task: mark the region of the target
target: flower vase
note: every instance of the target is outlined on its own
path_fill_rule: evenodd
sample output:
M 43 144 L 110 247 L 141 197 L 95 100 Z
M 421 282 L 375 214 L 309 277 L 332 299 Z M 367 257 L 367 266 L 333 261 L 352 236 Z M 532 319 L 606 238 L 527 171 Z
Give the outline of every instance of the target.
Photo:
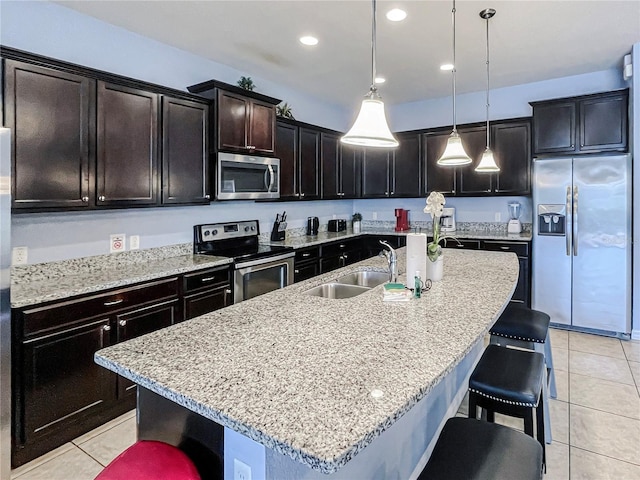
M 439 255 L 436 261 L 433 261 L 427 258 L 427 263 L 426 278 L 434 282 L 442 280 L 443 276 L 443 255 Z
M 353 221 L 353 233 L 360 233 L 361 231 L 361 221 Z

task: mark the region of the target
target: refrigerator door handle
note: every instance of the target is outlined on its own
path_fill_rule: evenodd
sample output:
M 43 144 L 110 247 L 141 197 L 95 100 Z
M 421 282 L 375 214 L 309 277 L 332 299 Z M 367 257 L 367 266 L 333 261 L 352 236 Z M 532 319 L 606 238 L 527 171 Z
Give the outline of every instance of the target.
M 574 256 L 578 256 L 578 186 L 574 186 L 573 205 L 572 216 L 572 220 L 573 252 Z
M 571 222 L 571 225 L 573 225 L 572 216 L 572 201 L 571 190 L 570 186 L 566 186 L 566 204 L 567 220 Z M 566 255 L 571 257 L 571 229 L 565 228 L 566 250 Z

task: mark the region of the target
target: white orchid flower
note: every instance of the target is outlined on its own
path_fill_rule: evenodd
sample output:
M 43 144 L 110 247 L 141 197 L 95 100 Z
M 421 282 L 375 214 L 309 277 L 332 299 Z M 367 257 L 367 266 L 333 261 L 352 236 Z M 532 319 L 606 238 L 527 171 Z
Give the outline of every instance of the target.
M 423 211 L 431 215 L 432 219 L 442 217 L 443 207 L 446 202 L 446 200 L 443 194 L 434 190 L 428 197 L 426 201 L 426 206 Z

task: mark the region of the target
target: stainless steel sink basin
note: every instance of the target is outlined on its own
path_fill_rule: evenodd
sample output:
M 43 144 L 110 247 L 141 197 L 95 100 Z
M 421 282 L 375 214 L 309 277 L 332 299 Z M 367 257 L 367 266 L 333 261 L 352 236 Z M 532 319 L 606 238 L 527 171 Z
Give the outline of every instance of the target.
M 342 276 L 337 279 L 336 282 L 342 284 L 361 286 L 372 288 L 389 281 L 389 274 L 384 272 L 368 271 L 359 271 Z
M 362 286 L 344 284 L 333 282 L 320 285 L 304 292 L 305 294 L 321 297 L 335 299 L 343 299 L 356 296 L 370 290 L 370 288 Z

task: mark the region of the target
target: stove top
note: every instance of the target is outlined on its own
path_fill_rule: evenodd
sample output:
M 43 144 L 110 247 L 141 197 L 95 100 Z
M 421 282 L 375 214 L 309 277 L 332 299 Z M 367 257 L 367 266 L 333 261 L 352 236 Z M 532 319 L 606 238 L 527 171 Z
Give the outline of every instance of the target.
M 258 243 L 259 229 L 259 222 L 256 220 L 235 222 L 203 224 L 194 226 L 194 253 L 199 254 L 221 256 L 234 258 L 236 261 L 269 257 L 293 250 L 292 247 L 263 245 Z

